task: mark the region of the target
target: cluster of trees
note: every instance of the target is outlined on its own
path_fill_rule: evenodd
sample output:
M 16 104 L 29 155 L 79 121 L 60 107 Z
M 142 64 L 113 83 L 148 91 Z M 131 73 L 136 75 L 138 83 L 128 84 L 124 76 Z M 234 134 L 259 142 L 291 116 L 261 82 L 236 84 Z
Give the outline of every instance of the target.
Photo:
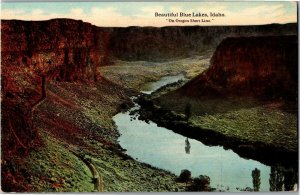
M 278 167 L 271 167 L 271 171 L 269 180 L 270 188 L 269 190 L 272 191 L 289 191 L 293 190 L 294 184 L 297 183 L 297 178 L 295 173 L 291 170 L 284 170 L 284 168 Z M 261 182 L 260 175 L 260 170 L 256 168 L 252 171 L 253 191 L 259 191 Z
M 295 182 L 296 184 L 297 182 L 297 177 L 295 173 L 291 170 L 284 170 L 283 168 L 279 167 L 271 167 L 271 171 L 269 180 L 270 186 L 270 191 L 289 191 L 293 190 Z M 186 190 L 189 191 L 210 191 L 214 190 L 210 187 L 210 179 L 209 177 L 205 175 L 201 175 L 197 177 L 193 178 L 190 171 L 186 169 L 185 169 L 181 171 L 181 173 L 177 179 L 178 182 L 186 183 Z M 260 173 L 261 172 L 259 169 L 255 168 L 252 172 L 252 176 L 253 188 L 248 187 L 243 191 L 259 191 L 260 189 L 261 182 Z
M 191 173 L 189 170 L 185 169 L 181 171 L 181 173 L 178 178 L 178 182 L 184 182 L 188 185 L 186 187 L 187 191 L 211 191 L 210 183 L 210 179 L 209 177 L 205 175 L 201 175 L 197 177 L 193 178 L 192 179 Z

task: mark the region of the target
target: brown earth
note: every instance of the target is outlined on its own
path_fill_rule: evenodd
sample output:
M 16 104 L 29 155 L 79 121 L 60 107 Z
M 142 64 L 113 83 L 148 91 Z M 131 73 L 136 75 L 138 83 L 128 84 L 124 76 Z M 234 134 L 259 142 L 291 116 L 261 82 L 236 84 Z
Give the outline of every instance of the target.
M 178 91 L 182 95 L 194 97 L 219 97 L 240 96 L 253 97 L 267 100 L 274 99 L 283 99 L 289 101 L 297 101 L 297 97 L 298 91 L 297 87 L 298 69 L 298 42 L 296 34 L 295 36 L 249 37 L 231 38 L 227 38 L 218 46 L 211 59 L 211 65 L 209 69 L 192 80 Z
M 82 190 L 91 191 L 86 186 L 87 171 L 80 171 L 75 167 L 64 163 L 67 155 L 73 161 L 70 163 L 80 167 L 85 165 L 67 151 L 65 145 L 71 144 L 84 149 L 84 153 L 96 161 L 107 185 L 106 191 L 173 191 L 178 190 L 174 181 L 175 175 L 143 165 L 135 161 L 123 162 L 124 154 L 120 152 L 116 141 L 118 134 L 110 118 L 122 108 L 128 108 L 128 98 L 133 92 L 105 79 L 100 76 L 98 66 L 112 64 L 115 59 L 132 60 L 143 59 L 157 61 L 197 54 L 204 49 L 213 49 L 224 37 L 232 35 L 236 36 L 258 34 L 278 35 L 285 34 L 295 34 L 297 30 L 297 24 L 230 27 L 175 27 L 155 28 L 151 27 L 103 28 L 79 21 L 66 19 L 55 19 L 47 21 L 31 21 L 1 20 L 1 116 L 2 162 L 2 191 L 77 191 Z M 69 165 L 73 169 L 63 177 L 64 172 Z M 155 185 L 164 177 L 164 186 Z M 103 154 L 103 158 L 99 158 L 98 147 Z M 132 168 L 124 170 L 125 165 Z M 183 45 L 183 47 L 174 47 L 178 45 Z

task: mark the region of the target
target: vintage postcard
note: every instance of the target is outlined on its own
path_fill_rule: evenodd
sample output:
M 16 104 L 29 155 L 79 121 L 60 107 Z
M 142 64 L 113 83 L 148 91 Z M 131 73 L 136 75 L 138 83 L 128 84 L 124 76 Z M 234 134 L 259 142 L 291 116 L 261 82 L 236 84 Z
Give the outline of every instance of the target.
M 240 192 L 298 191 L 298 39 L 297 2 L 248 2 L 44 2 L 13 2 L 3 1 L 1 7 L 1 191 L 6 192 Z

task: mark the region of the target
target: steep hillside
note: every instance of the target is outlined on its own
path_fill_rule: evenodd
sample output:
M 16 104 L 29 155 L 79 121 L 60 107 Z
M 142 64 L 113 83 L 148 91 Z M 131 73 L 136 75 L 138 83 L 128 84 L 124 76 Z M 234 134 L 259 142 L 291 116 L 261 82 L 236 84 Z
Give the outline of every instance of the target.
M 209 69 L 185 85 L 179 92 L 184 95 L 195 97 L 215 97 L 242 96 L 255 97 L 266 100 L 277 99 L 291 100 L 296 101 L 298 92 L 297 86 L 298 68 L 298 43 L 297 36 L 274 36 L 272 37 L 252 37 L 226 38 L 217 48 L 211 60 L 211 65 Z
M 14 21 L 3 21 L 1 25 L 1 87 L 2 116 L 3 138 L 9 142 L 3 141 L 2 145 L 6 147 L 11 147 L 11 150 L 16 150 L 15 146 L 20 144 L 21 148 L 26 148 L 33 138 L 26 138 L 35 131 L 31 122 L 33 111 L 36 105 L 45 98 L 45 85 L 49 80 L 68 81 L 82 81 L 88 83 L 93 82 L 97 80 L 97 67 L 101 62 L 101 55 L 102 51 L 98 46 L 98 39 L 94 36 L 95 27 L 89 24 L 78 21 L 70 20 L 53 20 L 42 22 L 32 22 Z M 18 140 L 16 145 L 7 144 Z M 12 135 L 15 139 L 8 138 Z M 8 152 L 4 149 L 3 152 Z M 24 139 L 23 141 L 18 139 Z
M 63 191 L 74 192 L 99 190 L 94 187 L 92 172 L 86 164 L 86 157 L 91 160 L 101 176 L 95 179 L 103 186 L 99 189 L 106 191 L 155 191 L 178 190 L 174 175 L 138 162 L 123 154 L 117 142 L 118 135 L 111 117 L 122 109 L 126 108 L 130 102 L 129 97 L 132 92 L 99 76 L 97 67 L 108 60 L 106 33 L 98 31 L 96 27 L 80 21 L 62 19 L 41 22 L 3 21 L 1 25 L 1 142 L 2 157 L 1 162 L 1 190 L 8 192 L 44 191 L 48 192 Z M 165 185 L 154 187 L 155 180 L 164 181 Z

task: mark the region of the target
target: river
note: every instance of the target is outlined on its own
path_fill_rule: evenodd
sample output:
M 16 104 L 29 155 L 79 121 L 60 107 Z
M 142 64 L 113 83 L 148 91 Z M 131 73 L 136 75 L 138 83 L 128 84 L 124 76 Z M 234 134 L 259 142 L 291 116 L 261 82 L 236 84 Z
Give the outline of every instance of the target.
M 148 88 L 148 90 L 146 91 L 141 91 L 141 92 L 146 94 L 150 94 L 155 91 L 161 87 L 166 85 L 172 83 L 176 82 L 180 80 L 185 80 L 185 77 L 183 73 L 180 73 L 180 74 L 172 76 L 167 76 L 163 77 L 159 80 L 156 82 L 149 83 L 146 88 Z
M 192 177 L 196 177 L 200 175 L 205 175 L 210 176 L 211 186 L 220 190 L 229 191 L 239 191 L 248 187 L 253 188 L 252 179 L 252 171 L 256 168 L 260 170 L 260 191 L 269 191 L 270 187 L 269 182 L 271 167 L 263 164 L 257 161 L 245 159 L 240 157 L 231 150 L 226 150 L 220 146 L 207 146 L 196 140 L 187 138 L 163 127 L 158 127 L 154 122 L 147 123 L 137 119 L 137 116 L 131 116 L 129 111 L 124 113 L 120 113 L 114 116 L 114 120 L 120 133 L 119 142 L 122 148 L 126 149 L 126 153 L 141 162 L 147 163 L 158 168 L 164 169 L 179 175 L 182 169 L 187 169 L 191 171 Z M 182 79 L 182 75 L 164 77 L 159 81 L 152 84 L 152 89 L 144 93 L 148 94 L 162 86 L 176 81 Z M 139 105 L 136 104 L 132 109 L 138 109 Z

